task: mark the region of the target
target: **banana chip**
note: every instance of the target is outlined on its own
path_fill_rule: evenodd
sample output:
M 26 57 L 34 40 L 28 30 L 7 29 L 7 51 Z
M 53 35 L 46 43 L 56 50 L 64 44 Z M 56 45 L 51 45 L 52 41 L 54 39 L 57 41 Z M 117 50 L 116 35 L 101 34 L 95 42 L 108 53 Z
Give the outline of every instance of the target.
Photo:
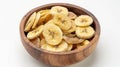
M 61 28 L 61 29 L 65 31 L 70 29 L 72 25 L 72 20 L 71 20 L 67 17 L 63 17 L 65 18 L 61 17 L 55 16 L 53 20 L 55 21 L 53 22 Z
M 76 28 L 76 23 L 75 25 L 74 21 L 71 20 L 71 28 L 67 30 L 63 31 L 63 32 L 67 34 L 68 33 L 70 33 L 75 32 Z
M 45 26 L 41 25 L 40 26 L 33 30 L 29 32 L 28 31 L 27 38 L 29 39 L 33 39 L 39 36 L 43 30 L 43 27 Z
M 68 14 L 68 9 L 65 7 L 59 6 L 56 6 L 52 7 L 50 11 L 52 13 L 50 14 L 57 15 L 62 15 L 67 16 Z
M 63 38 L 67 43 L 72 44 L 76 44 L 80 43 L 84 41 L 84 39 L 80 39 L 76 37 L 71 37 L 63 36 Z
M 40 17 L 38 25 L 44 24 L 45 23 L 52 19 L 53 16 L 50 14 L 50 10 L 49 9 L 43 10 L 39 11 L 40 15 L 41 13 L 41 19 Z
M 89 38 L 93 37 L 94 33 L 95 33 L 94 29 L 90 26 L 86 27 L 77 27 L 76 30 L 76 35 L 80 38 L 87 39 L 91 39 Z
M 38 12 L 35 19 L 34 24 L 33 23 L 32 29 L 34 29 L 37 25 L 39 21 L 40 17 L 41 16 L 39 12 Z
M 41 42 L 42 46 L 41 44 L 41 48 L 49 51 L 57 52 L 61 52 L 66 51 L 71 49 L 71 45 L 68 50 L 68 44 L 64 41 L 63 41 L 58 45 L 54 45 L 54 46 L 49 44 L 44 40 L 46 39 L 42 39 Z
M 57 45 L 62 41 L 62 34 L 63 34 L 61 30 L 57 25 L 51 24 L 46 24 L 44 27 L 43 32 L 43 36 L 44 36 L 46 41 L 48 44 Z
M 40 46 L 40 38 L 37 37 L 37 38 L 30 40 L 34 45 L 40 48 L 41 44 Z
M 26 32 L 30 31 L 31 28 L 34 23 L 34 21 L 36 17 L 36 12 L 34 12 L 30 17 L 27 22 L 25 26 L 24 32 L 25 31 Z
M 92 24 L 93 22 L 93 21 L 92 17 L 91 17 L 87 15 L 82 15 L 78 17 L 75 19 L 75 24 L 78 26 L 88 26 Z
M 89 46 L 90 41 L 89 43 L 89 40 L 84 40 L 86 41 L 81 42 L 83 43 L 77 44 L 77 48 L 80 49 L 85 48 L 88 44 Z
M 76 14 L 72 12 L 68 12 L 68 16 L 70 19 L 74 19 L 78 17 L 77 16 Z

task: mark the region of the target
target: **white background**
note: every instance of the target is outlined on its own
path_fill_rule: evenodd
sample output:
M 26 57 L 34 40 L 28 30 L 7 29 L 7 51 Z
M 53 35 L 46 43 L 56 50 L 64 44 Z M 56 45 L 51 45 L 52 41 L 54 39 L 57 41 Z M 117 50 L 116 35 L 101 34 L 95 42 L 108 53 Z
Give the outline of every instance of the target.
M 20 40 L 19 29 L 19 25 L 22 17 L 31 9 L 41 5 L 53 2 L 62 2 L 74 4 L 82 7 L 88 10 L 94 14 L 96 16 L 100 23 L 101 27 L 101 34 L 99 42 L 95 52 L 86 59 L 76 64 L 68 66 L 66 67 L 120 67 L 120 28 L 120 1 L 118 0 L 65 0 L 61 1 L 55 0 L 0 0 L 0 67 L 51 67 L 40 63 L 33 58 L 27 53 L 22 44 Z

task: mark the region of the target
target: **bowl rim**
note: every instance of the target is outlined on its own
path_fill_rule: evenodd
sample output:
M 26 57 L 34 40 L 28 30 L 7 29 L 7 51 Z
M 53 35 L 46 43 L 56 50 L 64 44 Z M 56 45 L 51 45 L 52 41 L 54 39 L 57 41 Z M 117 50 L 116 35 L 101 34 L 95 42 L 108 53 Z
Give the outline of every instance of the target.
M 44 4 L 46 5 L 39 6 L 30 10 L 30 11 L 25 14 L 20 23 L 20 26 L 19 26 L 21 38 L 22 39 L 30 45 L 28 46 L 30 46 L 39 51 L 46 53 L 53 54 L 62 55 L 67 54 L 71 54 L 78 53 L 85 50 L 90 47 L 99 39 L 100 33 L 100 25 L 98 21 L 94 15 L 92 13 L 85 9 L 79 6 L 67 3 L 50 3 L 48 4 Z M 71 51 L 63 52 L 54 52 L 48 51 L 44 49 L 39 48 L 33 45 L 33 44 L 26 36 L 24 32 L 24 26 L 26 22 L 25 22 L 32 13 L 40 9 L 45 7 L 49 7 L 50 6 L 69 6 L 83 11 L 93 18 L 95 25 L 95 30 L 96 30 L 95 34 L 93 38 L 90 42 L 89 45 L 82 49 L 81 50 L 77 49 Z

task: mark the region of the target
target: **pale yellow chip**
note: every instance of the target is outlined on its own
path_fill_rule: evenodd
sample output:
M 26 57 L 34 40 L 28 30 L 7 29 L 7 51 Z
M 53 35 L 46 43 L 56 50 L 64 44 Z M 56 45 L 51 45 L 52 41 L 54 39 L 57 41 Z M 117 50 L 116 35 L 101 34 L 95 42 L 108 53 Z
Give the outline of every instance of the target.
M 92 17 L 91 17 L 87 15 L 82 15 L 78 16 L 75 20 L 75 24 L 78 26 L 88 26 L 92 24 L 93 22 L 93 21 Z
M 73 19 L 77 18 L 77 16 L 74 12 L 70 12 L 69 10 L 68 15 L 68 17 L 73 20 Z
M 40 17 L 41 16 L 39 12 L 38 12 L 35 19 L 34 23 L 32 27 L 32 29 L 36 28 L 37 25 L 39 21 Z
M 39 36 L 40 36 L 41 32 L 43 31 L 44 25 L 40 25 L 40 26 L 29 32 L 28 31 L 27 38 L 29 39 L 33 39 Z
M 32 26 L 34 23 L 36 16 L 36 12 L 34 12 L 29 18 L 25 26 L 24 32 L 25 31 L 26 32 L 30 31 Z
M 83 49 L 87 46 L 89 45 L 90 41 L 88 40 L 84 40 L 86 41 L 81 42 L 83 43 L 77 44 L 77 48 L 79 49 Z

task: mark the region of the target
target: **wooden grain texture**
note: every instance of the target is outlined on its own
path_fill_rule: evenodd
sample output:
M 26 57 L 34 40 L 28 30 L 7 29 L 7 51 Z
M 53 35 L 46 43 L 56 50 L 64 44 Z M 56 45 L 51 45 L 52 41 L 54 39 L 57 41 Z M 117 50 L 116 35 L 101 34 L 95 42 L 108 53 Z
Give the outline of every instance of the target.
M 85 9 L 78 6 L 66 3 L 53 3 L 49 4 L 41 6 L 38 7 L 33 9 L 26 14 L 22 19 L 20 25 L 20 32 L 21 40 L 23 44 L 23 45 L 30 55 L 40 61 L 46 64 L 48 64 L 54 66 L 64 66 L 73 64 L 81 61 L 87 57 L 93 52 L 96 47 L 100 34 L 100 27 L 99 23 L 94 15 Z M 54 52 L 50 52 L 46 50 L 44 50 L 33 45 L 32 42 L 31 42 L 27 39 L 25 34 L 24 32 L 24 28 L 25 24 L 29 17 L 33 12 L 38 11 L 43 9 L 47 9 L 53 7 L 51 6 L 55 6 L 57 5 L 67 7 L 69 11 L 71 11 L 77 14 L 77 15 L 86 14 L 92 17 L 94 21 L 92 26 L 93 26 L 96 32 L 95 35 L 90 42 L 89 45 L 84 48 L 80 49 L 76 49 L 72 51 L 66 52 L 58 52 L 60 53 Z

